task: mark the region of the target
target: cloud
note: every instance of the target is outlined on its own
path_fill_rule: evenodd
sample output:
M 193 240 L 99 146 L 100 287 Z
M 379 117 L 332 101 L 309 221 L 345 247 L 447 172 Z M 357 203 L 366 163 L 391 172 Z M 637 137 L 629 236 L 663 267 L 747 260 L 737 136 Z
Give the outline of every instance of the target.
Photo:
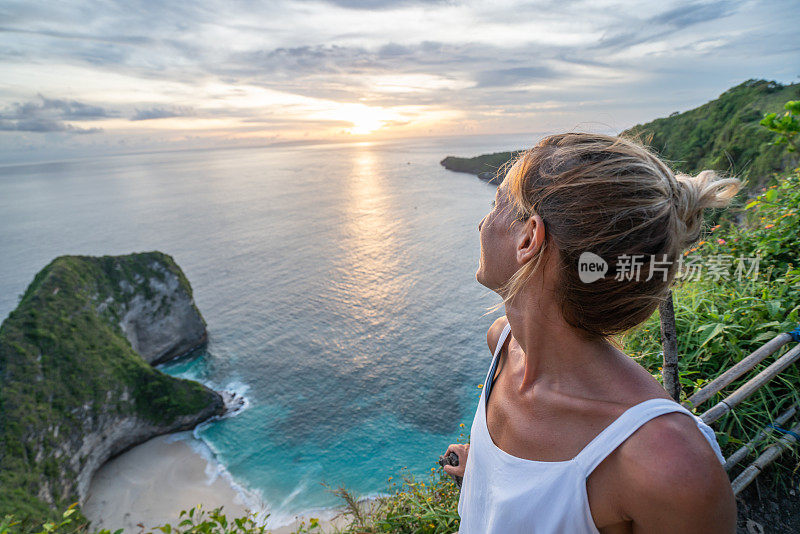
M 114 116 L 104 108 L 75 100 L 53 99 L 38 95 L 39 100 L 13 104 L 0 111 L 0 130 L 5 131 L 47 132 L 88 133 L 96 133 L 103 130 L 100 128 L 81 128 L 65 122 L 71 120 L 88 121 L 97 120 Z
M 86 0 L 64 3 L 10 2 L 0 5 L 0 66 L 4 83 L 0 91 L 0 129 L 7 131 L 86 133 L 105 127 L 104 141 L 114 135 L 182 137 L 197 133 L 198 137 L 260 131 L 300 136 L 322 134 L 346 123 L 346 110 L 354 103 L 387 112 L 386 133 L 395 122 L 404 134 L 430 132 L 407 122 L 440 111 L 451 112 L 436 133 L 469 132 L 538 131 L 596 119 L 624 125 L 699 104 L 733 84 L 755 76 L 790 82 L 797 74 L 797 49 L 792 32 L 799 19 L 793 1 L 664 0 L 655 4 L 623 0 L 510 1 L 497 4 L 443 0 L 275 0 L 268 2 L 209 0 L 183 4 L 143 0 L 95 5 Z M 151 123 L 129 123 L 192 115 L 206 120 Z M 54 142 L 95 142 L 80 136 L 62 135 Z M 71 98 L 48 98 L 40 95 L 66 95 Z
M 550 80 L 561 76 L 553 70 L 547 67 L 539 66 L 541 67 L 520 67 L 505 69 L 481 71 L 477 77 L 478 87 L 509 87 L 523 84 L 527 84 L 533 81 L 546 80 Z
M 225 79 L 304 96 L 346 102 L 360 101 L 365 103 L 400 104 L 427 103 L 432 96 L 452 93 L 452 85 L 467 86 L 474 85 L 474 74 L 497 67 L 504 63 L 496 58 L 508 54 L 495 47 L 472 44 L 452 44 L 429 41 L 399 45 L 392 42 L 373 48 L 361 46 L 325 45 L 247 51 L 231 53 L 225 59 L 208 65 L 208 70 Z M 386 90 L 377 82 L 390 77 L 399 81 Z M 407 92 L 403 90 L 404 79 L 411 81 L 429 80 L 431 84 L 409 84 Z
M 362 47 L 331 45 L 318 45 L 287 48 L 282 47 L 270 50 L 257 50 L 231 54 L 228 60 L 218 67 L 220 71 L 240 76 L 256 75 L 262 77 L 275 76 L 293 78 L 310 74 L 343 73 L 356 74 L 381 67 L 376 54 Z
M 402 56 L 406 56 L 412 53 L 414 51 L 410 47 L 406 46 L 396 43 L 391 42 L 381 46 L 378 50 L 378 56 L 382 58 L 388 58 Z
M 32 101 L 24 103 L 16 103 L 0 112 L 0 119 L 18 119 L 22 120 L 47 116 L 54 118 L 66 120 L 92 120 L 110 117 L 109 113 L 102 107 L 86 104 L 75 100 L 51 99 L 39 94 L 40 101 Z
M 104 108 L 87 104 L 74 100 L 50 99 L 40 96 L 42 103 L 40 110 L 58 110 L 60 113 L 60 118 L 70 120 L 91 120 L 110 117 L 109 113 Z
M 8 120 L 0 119 L 0 131 L 21 131 L 42 133 L 53 132 L 65 132 L 83 134 L 97 133 L 103 130 L 100 128 L 84 128 L 76 127 L 70 124 L 50 119 L 36 118 L 21 120 Z
M 137 109 L 134 115 L 129 119 L 132 121 L 139 121 L 188 116 L 194 115 L 194 110 L 189 107 L 174 106 L 169 108 L 161 107 L 155 107 L 147 109 Z
M 665 25 L 670 27 L 683 29 L 696 24 L 726 17 L 733 13 L 738 6 L 739 2 L 721 1 L 707 3 L 689 3 L 669 10 L 649 18 L 647 22 L 651 24 Z
M 728 17 L 735 13 L 739 6 L 740 2 L 723 1 L 710 2 L 691 2 L 680 5 L 644 19 L 635 17 L 623 24 L 615 24 L 609 27 L 608 31 L 593 48 L 603 50 L 624 50 L 640 44 L 664 40 L 678 31 L 684 30 L 692 26 Z M 616 31 L 619 26 L 625 27 L 625 31 Z M 695 37 L 702 38 L 702 34 Z
M 382 10 L 395 9 L 408 6 L 419 5 L 427 6 L 447 4 L 450 0 L 324 0 L 325 2 L 333 5 L 350 9 L 367 10 Z

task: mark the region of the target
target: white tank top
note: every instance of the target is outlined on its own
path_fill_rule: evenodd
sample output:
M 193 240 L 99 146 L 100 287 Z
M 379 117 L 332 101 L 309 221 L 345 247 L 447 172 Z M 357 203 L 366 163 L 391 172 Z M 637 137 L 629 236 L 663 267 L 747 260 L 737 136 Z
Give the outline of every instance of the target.
M 724 460 L 712 429 L 699 418 L 674 401 L 660 398 L 647 400 L 628 409 L 598 435 L 573 459 L 565 461 L 538 461 L 523 459 L 509 454 L 496 446 L 489 435 L 486 419 L 485 399 L 491 389 L 498 358 L 510 330 L 508 324 L 500 336 L 471 429 L 471 442 L 458 505 L 460 519 L 459 534 L 547 534 L 566 533 L 570 534 L 599 533 L 593 521 L 588 500 L 586 481 L 591 472 L 612 452 L 643 424 L 657 416 L 672 412 L 681 412 L 693 417 L 722 464 Z

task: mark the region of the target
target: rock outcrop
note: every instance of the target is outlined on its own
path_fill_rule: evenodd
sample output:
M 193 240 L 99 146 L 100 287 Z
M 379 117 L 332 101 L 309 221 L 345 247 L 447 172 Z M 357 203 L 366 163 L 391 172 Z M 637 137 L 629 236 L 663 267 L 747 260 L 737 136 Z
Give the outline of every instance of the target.
M 451 171 L 468 173 L 477 175 L 480 179 L 495 185 L 499 185 L 502 181 L 511 163 L 522 151 L 513 151 L 488 154 L 468 158 L 448 156 L 440 162 L 442 166 Z
M 135 351 L 151 365 L 157 365 L 191 351 L 207 340 L 206 325 L 195 305 L 190 291 L 186 290 L 179 275 L 168 270 L 165 265 L 155 262 L 151 265 L 164 276 L 163 278 L 151 277 L 146 281 L 153 294 L 147 295 L 136 292 L 131 284 L 123 280 L 123 286 L 126 291 L 133 293 L 132 299 L 122 305 L 124 313 L 119 324 L 124 334 Z M 136 283 L 145 283 L 138 274 Z
M 172 258 L 158 251 L 114 257 L 63 256 L 54 260 L 36 276 L 16 308 L 0 327 L 0 514 L 13 513 L 17 517 L 42 519 L 76 501 L 84 502 L 93 473 L 108 459 L 159 434 L 188 429 L 209 418 L 222 415 L 226 407 L 221 395 L 198 383 L 167 376 L 151 366 L 184 354 L 206 342 L 206 325 L 194 303 L 190 284 Z

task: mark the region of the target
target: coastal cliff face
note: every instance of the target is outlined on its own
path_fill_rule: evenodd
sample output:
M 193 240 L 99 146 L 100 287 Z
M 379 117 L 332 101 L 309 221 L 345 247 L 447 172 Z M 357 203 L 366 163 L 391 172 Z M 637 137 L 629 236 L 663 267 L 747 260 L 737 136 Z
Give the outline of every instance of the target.
M 221 395 L 195 382 L 173 378 L 153 369 L 151 365 L 177 357 L 206 342 L 205 322 L 194 304 L 190 285 L 172 258 L 159 252 L 112 257 L 63 256 L 56 259 L 36 275 L 17 307 L 0 326 L 0 515 L 13 512 L 16 517 L 43 518 L 73 502 L 84 502 L 93 473 L 112 456 L 160 434 L 188 429 L 225 410 Z
M 207 340 L 206 325 L 194 303 L 190 289 L 181 274 L 170 271 L 165 264 L 154 262 L 150 265 L 160 276 L 151 277 L 145 281 L 138 273 L 134 275 L 134 281 L 138 284 L 148 283 L 150 291 L 147 295 L 137 292 L 133 286 L 125 280 L 120 281 L 124 291 L 133 296 L 127 302 L 119 303 L 111 297 L 108 306 L 118 305 L 122 316 L 118 324 L 134 350 L 151 365 L 160 364 L 190 351 Z

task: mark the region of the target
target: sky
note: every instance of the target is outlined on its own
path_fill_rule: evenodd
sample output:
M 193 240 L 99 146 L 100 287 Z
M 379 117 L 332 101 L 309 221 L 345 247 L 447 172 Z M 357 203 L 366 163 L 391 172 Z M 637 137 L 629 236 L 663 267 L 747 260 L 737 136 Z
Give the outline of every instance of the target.
M 622 1 L 616 0 L 496 1 L 273 0 L 269 1 L 207 0 L 172 2 L 157 0 L 36 2 L 0 0 L 0 162 L 146 150 L 263 145 L 285 142 L 371 140 L 412 137 L 590 130 L 617 133 L 632 125 L 696 107 L 749 78 L 762 78 L 785 83 L 800 82 L 800 12 L 795 1 Z

